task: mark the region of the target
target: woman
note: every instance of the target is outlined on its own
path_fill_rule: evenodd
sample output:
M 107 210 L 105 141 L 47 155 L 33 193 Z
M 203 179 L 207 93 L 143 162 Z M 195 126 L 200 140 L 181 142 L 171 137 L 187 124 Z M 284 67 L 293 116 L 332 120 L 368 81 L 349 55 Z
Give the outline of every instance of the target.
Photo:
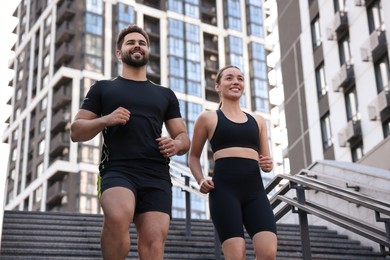
M 230 65 L 219 70 L 216 78 L 215 87 L 220 96 L 221 102 L 218 111 L 206 111 L 201 113 L 195 123 L 192 142 L 189 155 L 189 165 L 192 173 L 199 185 L 201 193 L 209 193 L 210 214 L 222 245 L 222 251 L 226 260 L 238 260 L 245 259 L 245 244 L 243 226 L 244 225 L 253 242 L 257 260 L 276 259 L 277 244 L 276 225 L 273 213 L 262 182 L 259 167 L 265 172 L 270 172 L 274 166 L 270 154 L 265 119 L 259 116 L 252 116 L 242 111 L 239 102 L 244 90 L 244 76 L 238 67 Z M 215 162 L 214 172 L 212 180 L 203 177 L 200 158 L 206 139 L 210 142 Z

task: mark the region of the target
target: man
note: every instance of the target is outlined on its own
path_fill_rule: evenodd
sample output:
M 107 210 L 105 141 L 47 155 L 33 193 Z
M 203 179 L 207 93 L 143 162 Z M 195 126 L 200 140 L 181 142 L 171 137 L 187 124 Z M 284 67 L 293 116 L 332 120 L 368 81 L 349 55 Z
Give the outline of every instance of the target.
M 138 251 L 140 259 L 157 260 L 163 259 L 165 241 L 168 233 L 171 214 L 172 194 L 169 170 L 169 157 L 176 155 L 183 155 L 189 150 L 190 142 L 184 123 L 181 117 L 177 98 L 172 90 L 155 84 L 146 79 L 146 71 L 149 55 L 149 37 L 143 29 L 135 25 L 129 25 L 118 34 L 116 45 L 116 57 L 122 61 L 122 71 L 121 75 L 112 80 L 105 80 L 97 81 L 88 92 L 71 126 L 71 140 L 77 142 L 82 142 L 94 138 L 98 133 L 103 132 L 104 142 L 102 149 L 98 186 L 100 202 L 104 215 L 104 221 L 101 237 L 101 246 L 103 259 L 108 260 L 125 259 L 130 249 L 129 227 L 131 222 L 135 223 L 138 239 Z M 161 136 L 163 122 L 170 136 Z

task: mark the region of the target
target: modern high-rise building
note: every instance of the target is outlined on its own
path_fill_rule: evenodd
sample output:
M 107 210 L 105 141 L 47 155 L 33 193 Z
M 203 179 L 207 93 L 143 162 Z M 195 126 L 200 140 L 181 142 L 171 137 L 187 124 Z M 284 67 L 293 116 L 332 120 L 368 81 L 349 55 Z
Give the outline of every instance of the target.
M 148 79 L 174 90 L 180 102 L 182 114 L 191 137 L 194 122 L 201 111 L 218 108 L 219 98 L 214 89 L 214 79 L 219 68 L 227 64 L 234 64 L 241 68 L 246 78 L 246 90 L 241 102 L 242 108 L 246 111 L 262 115 L 269 123 L 270 144 L 272 148 L 281 146 L 272 142 L 270 116 L 271 107 L 269 99 L 268 68 L 266 62 L 265 35 L 263 24 L 263 3 L 258 0 L 77 0 L 23 0 L 13 14 L 20 20 L 14 31 L 18 38 L 14 46 L 15 58 L 10 64 L 16 75 L 10 83 L 15 93 L 8 102 L 14 109 L 8 120 L 9 125 L 2 138 L 10 147 L 5 195 L 5 209 L 55 211 L 78 211 L 84 213 L 99 213 L 100 209 L 97 197 L 96 185 L 102 140 L 101 135 L 85 143 L 74 143 L 70 141 L 69 127 L 86 93 L 95 81 L 115 77 L 120 72 L 120 66 L 114 54 L 117 33 L 128 24 L 136 23 L 147 31 L 150 37 L 150 60 L 148 68 Z M 185 217 L 185 196 L 181 188 L 174 186 L 173 217 Z M 207 207 L 204 198 L 192 197 L 192 218 L 203 218 L 207 216 Z M 209 148 L 205 148 L 202 158 L 205 173 L 212 173 L 213 159 Z M 283 157 L 281 149 L 276 162 L 275 171 L 282 172 Z M 172 159 L 177 165 L 186 166 L 187 156 L 177 156 Z M 179 171 L 176 178 L 182 178 Z
M 389 64 L 390 18 L 390 0 L 277 0 L 277 24 L 279 35 L 276 41 L 280 47 L 276 62 L 281 70 L 284 99 L 281 108 L 284 114 L 288 131 L 288 146 L 283 155 L 289 157 L 291 173 L 295 173 L 318 160 L 335 160 L 359 163 L 390 170 L 390 96 L 389 92 L 390 74 Z

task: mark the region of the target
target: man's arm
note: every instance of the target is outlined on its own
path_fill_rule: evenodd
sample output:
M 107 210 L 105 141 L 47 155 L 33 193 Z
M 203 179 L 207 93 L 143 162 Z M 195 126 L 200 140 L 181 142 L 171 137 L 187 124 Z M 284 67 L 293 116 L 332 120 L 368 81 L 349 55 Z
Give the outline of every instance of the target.
M 71 125 L 71 140 L 74 142 L 82 142 L 87 141 L 95 137 L 99 133 L 106 127 L 121 124 L 123 125 L 126 124 L 130 117 L 130 112 L 124 108 L 120 107 L 111 113 L 111 114 L 101 117 L 90 111 L 84 109 L 80 109 Z
M 188 152 L 188 151 L 190 147 L 190 141 L 184 122 L 181 118 L 175 118 L 173 119 L 167 120 L 165 123 L 166 128 L 169 134 L 173 140 L 173 145 L 174 151 L 172 151 L 173 155 L 182 155 Z M 158 138 L 157 141 L 159 142 L 159 146 L 163 146 L 166 145 L 169 147 L 173 147 L 167 143 L 165 142 L 168 141 L 164 138 Z

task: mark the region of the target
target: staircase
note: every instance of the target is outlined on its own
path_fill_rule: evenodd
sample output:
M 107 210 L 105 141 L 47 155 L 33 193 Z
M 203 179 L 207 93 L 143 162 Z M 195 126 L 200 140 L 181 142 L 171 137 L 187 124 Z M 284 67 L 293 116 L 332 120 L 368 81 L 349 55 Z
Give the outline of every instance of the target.
M 71 213 L 47 212 L 5 211 L 0 256 L 1 260 L 16 260 L 20 259 L 39 260 L 86 260 L 101 259 L 99 240 L 101 227 L 103 219 L 102 215 Z M 192 259 L 211 260 L 216 259 L 214 252 L 214 229 L 210 220 L 191 220 L 191 236 L 186 236 L 185 219 L 172 219 L 165 250 L 164 260 L 177 260 Z M 313 260 L 327 259 L 360 260 L 388 259 L 368 247 L 361 246 L 359 242 L 351 240 L 346 237 L 328 229 L 324 226 L 310 226 L 309 230 Z M 302 259 L 299 226 L 289 224 L 278 224 L 278 260 L 287 260 Z M 127 259 L 138 259 L 135 228 L 132 224 L 130 228 L 130 234 L 132 238 L 132 246 Z M 254 252 L 250 241 L 247 236 L 247 259 L 254 259 Z

